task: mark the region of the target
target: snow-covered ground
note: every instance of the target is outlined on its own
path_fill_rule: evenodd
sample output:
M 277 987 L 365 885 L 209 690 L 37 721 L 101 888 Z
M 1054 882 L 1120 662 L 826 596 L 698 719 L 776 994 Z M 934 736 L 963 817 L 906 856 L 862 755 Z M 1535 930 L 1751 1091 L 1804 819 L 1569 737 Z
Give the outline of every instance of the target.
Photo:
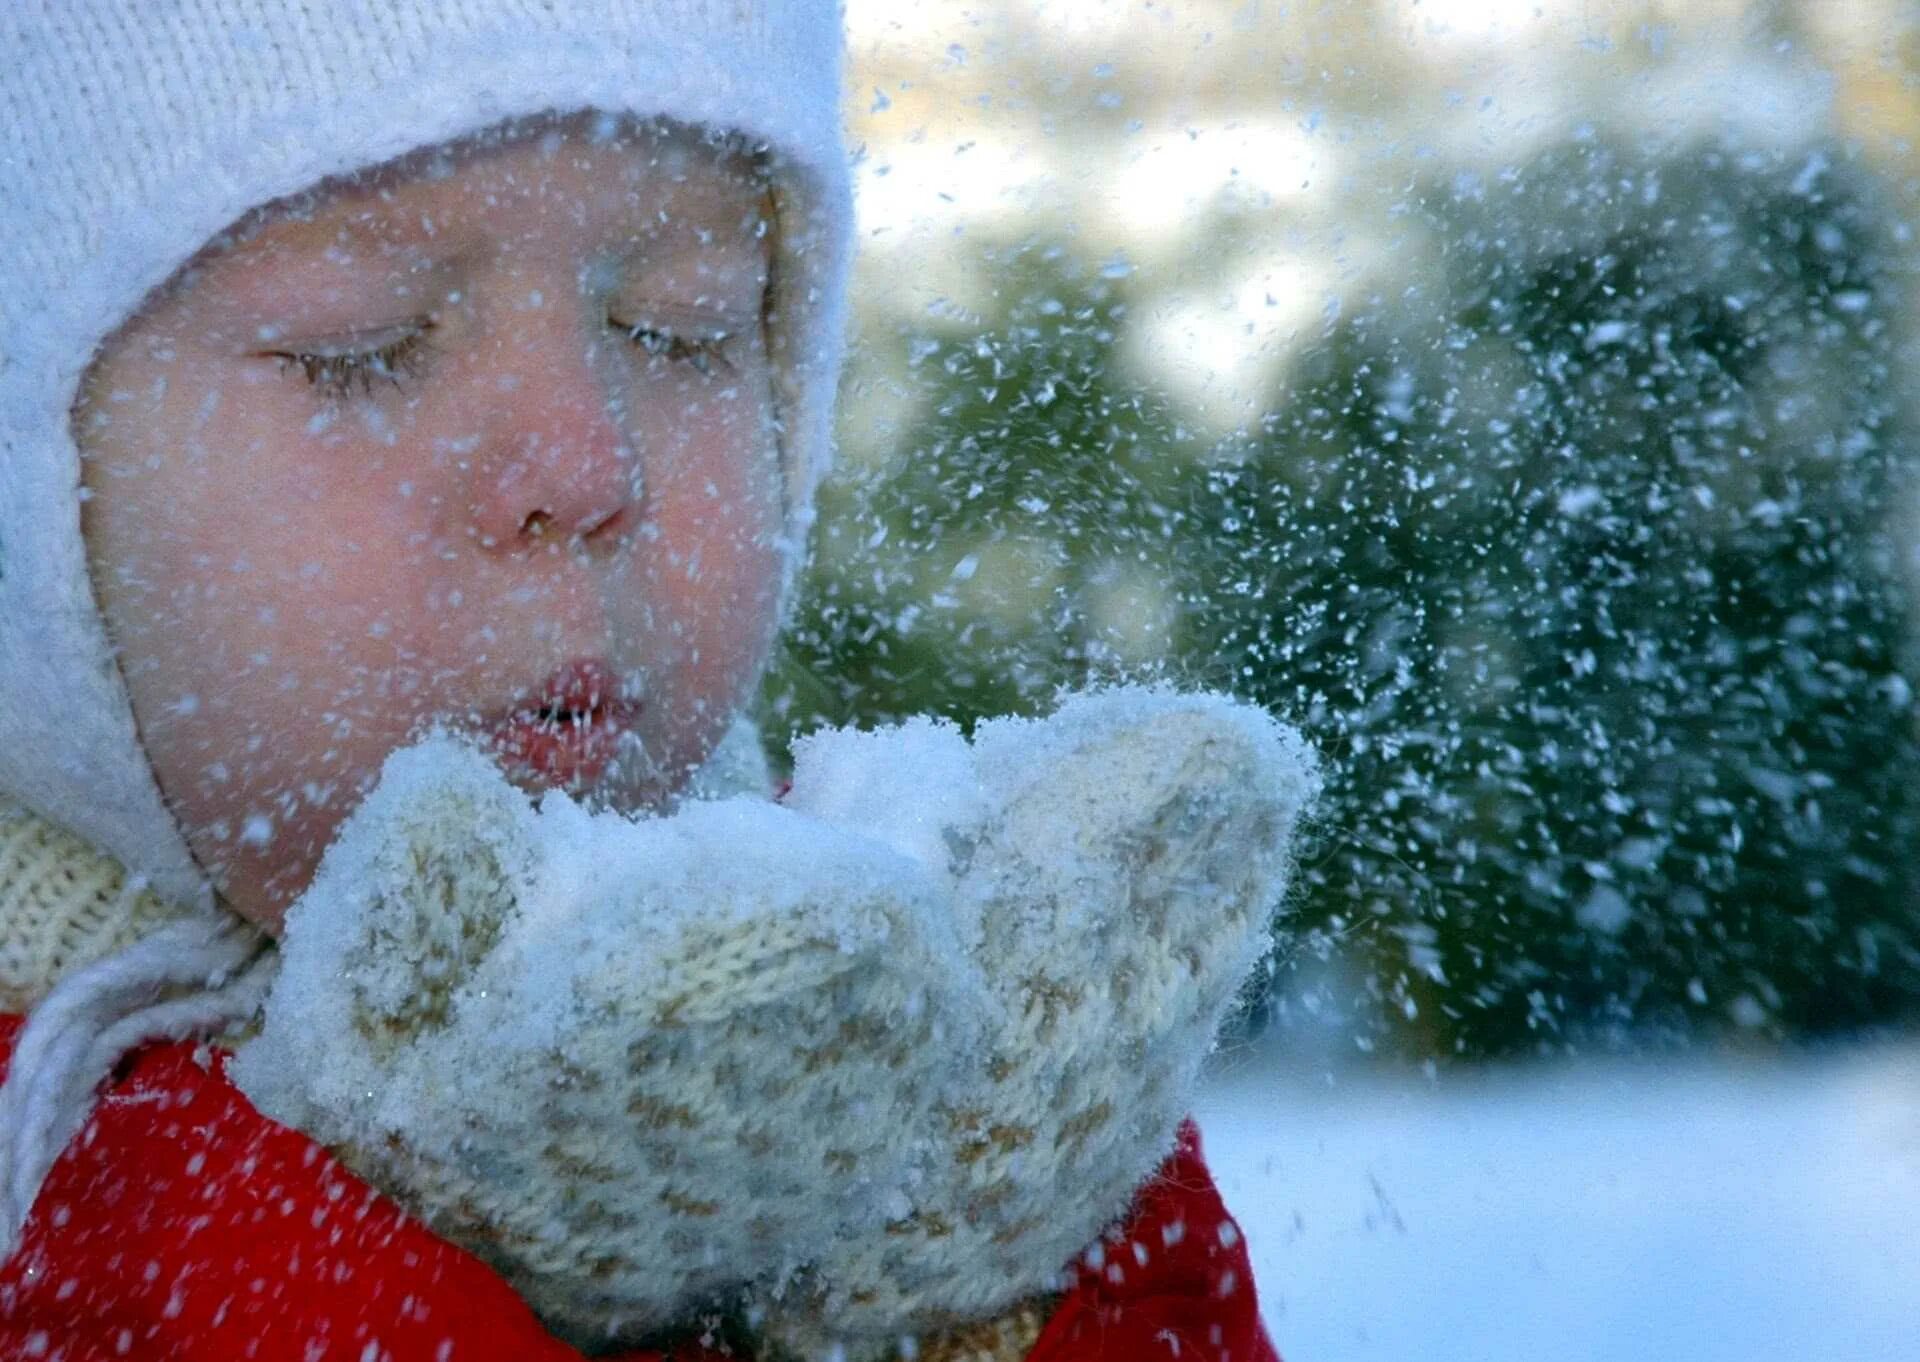
M 1768 1362 L 1920 1362 L 1920 1047 L 1908 1044 L 1788 1063 L 1698 1059 L 1663 1065 L 1597 1064 L 1394 1080 L 1247 1064 L 1212 1082 L 1198 1108 L 1209 1158 L 1229 1205 L 1246 1227 L 1267 1322 L 1287 1362 L 1537 1362 Z

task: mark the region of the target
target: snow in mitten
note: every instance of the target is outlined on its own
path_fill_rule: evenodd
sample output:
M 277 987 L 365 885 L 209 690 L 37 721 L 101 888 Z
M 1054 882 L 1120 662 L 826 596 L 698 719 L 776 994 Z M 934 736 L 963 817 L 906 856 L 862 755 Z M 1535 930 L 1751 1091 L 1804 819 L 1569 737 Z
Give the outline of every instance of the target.
M 864 1351 L 987 1313 L 1047 1287 L 1169 1149 L 1191 1079 L 1285 883 L 1287 836 L 1312 780 L 1298 742 L 1258 711 L 1219 700 L 1126 690 L 1071 702 L 1049 720 L 984 725 L 973 748 L 942 725 L 815 737 L 800 754 L 790 809 L 738 799 L 638 821 L 587 813 L 557 793 L 534 809 L 479 757 L 442 741 L 395 757 L 288 921 L 284 966 L 260 1036 L 236 1057 L 233 1076 L 263 1110 L 335 1146 L 351 1165 L 498 1267 L 556 1328 L 585 1343 L 654 1330 L 719 1299 L 747 1304 L 774 1337 L 810 1353 L 837 1342 Z
M 941 798 L 915 801 L 889 758 L 896 734 L 822 734 L 800 746 L 791 803 L 883 837 L 941 869 L 968 951 L 993 997 L 988 1036 L 971 1072 L 954 1075 L 944 1104 L 923 1114 L 920 1137 L 928 1154 L 913 1189 L 913 1211 L 876 1240 L 837 1246 L 817 1272 L 825 1287 L 807 1316 L 778 1301 L 769 1306 L 770 1328 L 814 1352 L 826 1341 L 882 1343 L 906 1321 L 924 1331 L 987 1315 L 1033 1292 L 1126 1208 L 1142 1177 L 1169 1152 L 1218 1023 L 1268 938 L 1267 925 L 1286 883 L 1292 827 L 1313 790 L 1314 768 L 1296 737 L 1260 710 L 1219 697 L 1124 689 L 1071 698 L 1049 719 L 983 722 L 968 749 L 949 727 Z M 928 747 L 940 733 L 909 734 Z
M 533 808 L 479 753 L 440 739 L 395 755 L 287 921 L 282 966 L 260 1036 L 237 1053 L 232 1075 L 262 1111 L 321 1139 L 446 1236 L 489 1259 L 556 1330 L 585 1345 L 673 1320 L 750 1280 L 787 1280 L 815 1256 L 823 1236 L 875 1234 L 901 1211 L 899 1134 L 937 1095 L 939 1072 L 916 1057 L 970 1046 L 982 1005 L 944 996 L 969 980 L 955 942 L 925 942 L 942 929 L 928 877 L 900 854 L 759 800 L 693 804 L 669 819 L 594 817 L 558 793 Z

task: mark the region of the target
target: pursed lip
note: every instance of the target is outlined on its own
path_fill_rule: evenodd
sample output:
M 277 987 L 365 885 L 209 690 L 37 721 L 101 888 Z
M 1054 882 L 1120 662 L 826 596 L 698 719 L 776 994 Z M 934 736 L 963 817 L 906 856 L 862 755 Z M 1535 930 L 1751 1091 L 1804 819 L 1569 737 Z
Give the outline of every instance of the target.
M 636 726 L 643 708 L 640 701 L 623 697 L 615 671 L 600 658 L 571 661 L 554 672 L 536 689 L 516 701 L 507 712 L 486 723 L 485 732 L 507 767 L 530 775 L 545 783 L 576 786 L 597 781 L 605 772 L 621 746 L 621 738 Z

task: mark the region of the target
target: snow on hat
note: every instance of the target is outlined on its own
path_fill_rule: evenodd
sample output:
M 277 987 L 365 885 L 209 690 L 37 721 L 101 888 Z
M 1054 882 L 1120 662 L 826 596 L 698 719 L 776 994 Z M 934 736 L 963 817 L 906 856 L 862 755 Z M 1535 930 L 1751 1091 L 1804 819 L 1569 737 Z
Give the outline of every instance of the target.
M 841 22 L 837 0 L 217 0 L 10 0 L 0 14 L 0 410 L 0 791 L 98 846 L 171 900 L 207 906 L 211 894 L 158 790 L 91 590 L 80 524 L 80 463 L 68 415 L 94 350 L 200 247 L 251 209 L 333 177 L 521 116 L 589 108 L 737 131 L 770 147 L 782 217 L 775 311 L 785 342 L 780 391 L 794 536 L 810 524 L 813 489 L 828 460 L 830 414 L 839 363 L 852 212 L 839 113 Z

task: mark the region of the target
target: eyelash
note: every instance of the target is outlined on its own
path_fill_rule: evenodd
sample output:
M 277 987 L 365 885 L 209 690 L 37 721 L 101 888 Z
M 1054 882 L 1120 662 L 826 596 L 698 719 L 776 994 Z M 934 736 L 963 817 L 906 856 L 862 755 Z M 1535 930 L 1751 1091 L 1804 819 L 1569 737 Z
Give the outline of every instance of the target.
M 399 389 L 405 380 L 418 376 L 433 348 L 426 338 L 433 325 L 429 322 L 420 329 L 374 350 L 328 354 L 294 351 L 271 351 L 267 355 L 278 360 L 282 371 L 297 367 L 311 386 L 331 400 L 352 397 L 357 385 L 361 398 L 371 397 L 375 381 L 384 379 Z M 703 376 L 710 376 L 717 368 L 730 372 L 734 365 L 724 349 L 733 336 L 729 333 L 703 338 L 691 338 L 644 325 L 630 325 L 609 318 L 609 324 L 650 357 L 665 356 L 670 362 L 687 364 Z
M 610 319 L 610 324 L 625 334 L 628 340 L 651 356 L 666 356 L 671 362 L 686 363 L 703 375 L 711 375 L 716 365 L 722 370 L 731 371 L 734 365 L 724 349 L 732 337 L 731 333 L 722 333 L 711 337 L 691 338 L 641 325 L 630 326 Z
M 269 351 L 270 356 L 279 360 L 282 372 L 298 366 L 309 384 L 330 399 L 350 398 L 357 383 L 362 397 L 370 397 L 375 381 L 383 378 L 399 389 L 404 379 L 417 376 L 433 347 L 427 342 L 430 325 L 370 351 L 327 354 L 292 351 Z

